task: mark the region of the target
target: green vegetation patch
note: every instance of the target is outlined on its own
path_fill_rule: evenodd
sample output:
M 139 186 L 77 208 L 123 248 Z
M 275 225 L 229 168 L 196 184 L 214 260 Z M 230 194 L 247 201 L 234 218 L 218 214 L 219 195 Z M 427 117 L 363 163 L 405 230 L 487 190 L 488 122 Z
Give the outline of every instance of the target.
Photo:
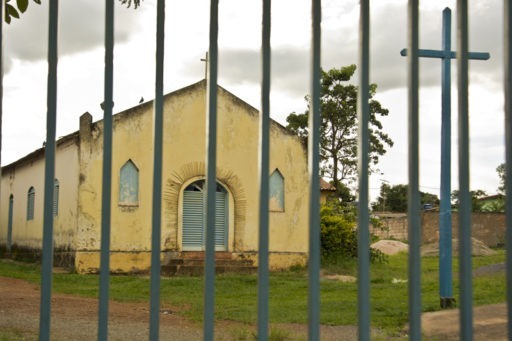
M 407 322 L 408 310 L 408 282 L 407 265 L 408 259 L 406 253 L 388 257 L 388 263 L 375 263 L 370 265 L 370 294 L 371 310 L 370 314 L 372 327 L 384 330 L 389 334 L 399 334 Z M 258 279 L 256 275 L 223 274 L 216 277 L 215 315 L 217 320 L 230 320 L 254 325 L 257 320 Z M 308 282 L 307 271 L 299 271 L 272 273 L 270 277 L 269 290 L 269 311 L 270 323 L 307 323 Z M 343 282 L 321 277 L 321 323 L 329 325 L 357 325 L 357 282 Z M 161 278 L 161 306 L 170 306 L 177 309 L 177 313 L 194 321 L 201 321 L 203 317 L 203 295 L 204 279 L 200 277 L 179 277 Z M 110 297 L 114 300 L 124 302 L 148 302 L 150 294 L 150 281 L 148 277 L 140 276 L 111 276 L 110 281 Z M 505 302 L 505 273 L 496 272 L 473 277 L 474 306 Z M 421 264 L 422 304 L 422 311 L 435 311 L 440 309 L 438 279 L 439 257 L 424 257 Z M 94 275 L 59 274 L 53 276 L 54 292 L 80 295 L 86 297 L 98 297 L 99 276 Z M 2 260 L 0 264 L 0 275 L 20 279 L 39 284 L 39 266 Z M 351 259 L 347 260 L 339 259 L 337 264 L 332 264 L 321 272 L 356 276 L 357 272 L 357 260 Z M 505 251 L 498 251 L 496 255 L 471 258 L 473 269 L 504 262 Z M 458 300 L 459 285 L 458 274 L 458 261 L 456 257 L 453 261 L 453 287 L 454 297 Z

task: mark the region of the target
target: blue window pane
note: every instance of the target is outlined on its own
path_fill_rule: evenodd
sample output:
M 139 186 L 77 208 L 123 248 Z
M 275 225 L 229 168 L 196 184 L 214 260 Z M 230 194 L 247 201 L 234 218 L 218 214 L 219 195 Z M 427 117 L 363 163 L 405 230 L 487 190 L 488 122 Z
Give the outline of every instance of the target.
M 138 196 L 139 192 L 139 186 L 138 169 L 131 160 L 130 160 L 125 163 L 121 169 L 120 176 L 119 201 L 119 205 L 139 205 L 139 200 Z
M 269 207 L 270 211 L 284 212 L 284 179 L 280 171 L 276 169 L 271 175 L 269 181 Z
M 60 185 L 58 180 L 56 178 L 54 181 L 54 191 L 53 196 L 54 194 L 53 201 L 53 216 L 57 216 L 58 215 L 59 199 L 59 195 Z
M 32 220 L 34 219 L 35 199 L 35 191 L 34 187 L 30 187 L 28 192 L 27 201 L 27 220 Z

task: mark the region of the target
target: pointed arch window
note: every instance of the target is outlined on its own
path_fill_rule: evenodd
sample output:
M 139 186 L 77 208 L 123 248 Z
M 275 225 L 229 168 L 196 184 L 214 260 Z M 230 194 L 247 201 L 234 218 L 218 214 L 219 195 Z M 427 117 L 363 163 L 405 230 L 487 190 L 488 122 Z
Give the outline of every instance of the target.
M 269 178 L 269 210 L 276 212 L 284 212 L 284 178 L 279 170 L 276 168 Z
M 58 216 L 59 204 L 59 197 L 60 185 L 58 179 L 55 179 L 54 182 L 54 186 L 53 191 L 54 189 L 53 196 L 53 216 Z
M 28 191 L 27 200 L 27 217 L 26 215 L 27 221 L 32 220 L 34 219 L 35 201 L 35 190 L 33 186 L 31 186 Z
M 119 199 L 119 205 L 124 206 L 139 206 L 139 171 L 135 164 L 130 159 L 121 167 L 120 174 Z
M 14 198 L 13 194 L 10 194 L 9 201 L 8 216 L 7 237 L 7 251 L 11 252 L 12 240 L 13 218 Z

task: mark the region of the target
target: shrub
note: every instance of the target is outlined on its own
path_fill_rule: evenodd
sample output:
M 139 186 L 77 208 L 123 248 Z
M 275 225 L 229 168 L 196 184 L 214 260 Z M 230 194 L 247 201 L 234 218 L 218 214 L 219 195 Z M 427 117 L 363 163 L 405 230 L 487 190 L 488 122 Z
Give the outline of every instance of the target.
M 342 215 L 334 214 L 332 207 L 326 205 L 321 208 L 320 214 L 321 234 L 321 250 L 323 258 L 328 257 L 338 256 L 357 257 L 357 237 L 353 222 L 347 219 Z
M 358 254 L 357 248 L 358 246 L 355 210 L 351 209 L 347 210 L 335 202 L 329 202 L 321 207 L 320 216 L 321 252 L 323 260 L 328 262 L 341 258 L 357 258 Z M 381 263 L 387 261 L 386 256 L 379 250 L 370 248 L 370 261 Z

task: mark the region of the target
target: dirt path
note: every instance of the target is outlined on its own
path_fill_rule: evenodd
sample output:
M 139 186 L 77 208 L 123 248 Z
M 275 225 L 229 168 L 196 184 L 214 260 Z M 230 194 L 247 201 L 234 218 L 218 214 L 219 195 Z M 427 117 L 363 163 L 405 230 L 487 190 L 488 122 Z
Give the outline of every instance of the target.
M 37 340 L 39 325 L 40 290 L 38 286 L 22 280 L 0 277 L 0 335 L 5 334 L 9 339 L 20 340 Z M 51 340 L 89 340 L 97 338 L 97 325 L 98 303 L 96 299 L 86 298 L 63 294 L 54 294 L 52 297 Z M 111 302 L 109 306 L 109 340 L 147 340 L 149 333 L 149 303 L 125 303 Z M 162 306 L 160 318 L 160 340 L 203 340 L 202 326 L 193 323 L 173 313 L 176 309 L 170 306 Z M 216 324 L 216 340 L 252 340 L 255 328 L 244 324 L 225 321 Z M 321 326 L 321 340 L 357 340 L 357 326 Z M 307 325 L 282 324 L 274 326 L 291 340 L 307 340 Z
M 506 303 L 474 307 L 473 312 L 473 326 L 474 330 L 473 335 L 473 340 L 494 341 L 507 340 L 507 308 Z M 424 330 L 424 334 L 427 339 L 442 340 L 460 340 L 459 327 L 459 313 L 458 309 L 440 311 L 425 313 L 422 316 L 422 325 Z
M 0 330 L 13 332 L 15 336 L 20 334 L 20 339 L 37 339 L 39 324 L 40 291 L 38 286 L 22 280 L 0 277 Z M 84 298 L 71 295 L 55 294 L 52 297 L 51 340 L 90 340 L 96 338 L 97 326 L 98 303 L 96 299 Z M 149 330 L 149 303 L 123 303 L 111 302 L 109 306 L 109 340 L 143 340 L 148 338 Z M 176 315 L 168 314 L 161 314 L 161 340 L 193 340 L 201 338 L 201 328 Z M 167 312 L 175 310 L 171 307 L 161 306 L 162 311 Z

